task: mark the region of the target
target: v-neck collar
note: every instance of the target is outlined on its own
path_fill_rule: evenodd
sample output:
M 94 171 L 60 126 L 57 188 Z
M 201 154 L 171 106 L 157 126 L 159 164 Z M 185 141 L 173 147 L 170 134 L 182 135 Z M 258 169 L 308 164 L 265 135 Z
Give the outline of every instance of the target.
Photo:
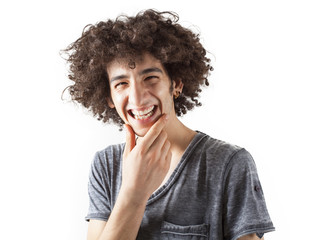
M 161 197 L 162 196 L 169 190 L 174 183 L 179 177 L 185 166 L 189 158 L 189 157 L 193 152 L 195 148 L 202 139 L 207 136 L 207 135 L 201 132 L 197 131 L 197 133 L 192 140 L 184 152 L 181 158 L 181 159 L 171 175 L 165 184 L 163 185 L 153 193 L 150 197 L 147 202 L 147 205 L 151 204 Z

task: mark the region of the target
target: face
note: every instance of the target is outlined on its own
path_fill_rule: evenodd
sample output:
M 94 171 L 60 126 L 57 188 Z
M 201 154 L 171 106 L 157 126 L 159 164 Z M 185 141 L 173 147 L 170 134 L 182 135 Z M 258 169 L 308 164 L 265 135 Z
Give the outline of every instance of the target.
M 177 91 L 181 91 L 183 86 L 181 81 L 173 81 L 171 88 L 171 81 L 160 61 L 148 54 L 144 54 L 140 61 L 136 62 L 135 68 L 130 68 L 127 63 L 120 61 L 115 61 L 108 65 L 107 69 L 111 93 L 111 100 L 108 100 L 109 106 L 116 109 L 116 110 L 125 123 L 130 125 L 138 136 L 144 136 L 149 129 L 159 118 L 163 113 L 167 113 L 171 121 L 171 117 L 175 117 L 173 98 L 173 94 Z

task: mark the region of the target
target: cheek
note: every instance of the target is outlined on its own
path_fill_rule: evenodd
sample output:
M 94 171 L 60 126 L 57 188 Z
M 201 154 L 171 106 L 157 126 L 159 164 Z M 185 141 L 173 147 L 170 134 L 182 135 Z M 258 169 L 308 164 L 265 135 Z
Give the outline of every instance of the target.
M 154 94 L 157 96 L 162 97 L 162 99 L 167 98 L 170 96 L 172 96 L 172 93 L 170 84 L 161 84 L 159 85 L 154 88 L 153 89 Z
M 121 94 L 114 94 L 112 97 L 113 102 L 117 112 L 121 115 L 123 112 L 126 106 L 127 101 L 127 97 L 125 95 Z
M 163 113 L 170 113 L 172 111 L 174 103 L 173 100 L 172 93 L 170 93 L 170 89 L 165 87 L 166 88 L 161 89 L 157 92 L 154 93 L 156 93 L 156 97 L 158 98 L 161 105 L 161 109 Z
M 123 95 L 119 93 L 112 93 L 111 96 L 113 102 L 115 106 L 116 107 L 120 106 L 123 98 Z

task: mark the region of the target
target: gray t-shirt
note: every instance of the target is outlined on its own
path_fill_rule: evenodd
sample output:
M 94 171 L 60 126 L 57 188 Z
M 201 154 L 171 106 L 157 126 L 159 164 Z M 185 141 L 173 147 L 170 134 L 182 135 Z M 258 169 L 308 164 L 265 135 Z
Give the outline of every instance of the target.
M 254 161 L 249 153 L 244 149 L 210 137 L 204 133 L 198 132 L 184 153 L 178 165 L 166 183 L 151 195 L 148 201 L 137 239 L 193 239 L 234 240 L 246 234 L 255 233 L 261 236 L 266 232 L 273 231 L 274 228 L 267 210 L 261 186 Z M 89 185 L 90 206 L 86 220 L 92 219 L 107 220 L 113 208 L 118 195 L 121 184 L 122 156 L 124 148 L 124 144 L 110 146 L 95 155 L 90 174 Z

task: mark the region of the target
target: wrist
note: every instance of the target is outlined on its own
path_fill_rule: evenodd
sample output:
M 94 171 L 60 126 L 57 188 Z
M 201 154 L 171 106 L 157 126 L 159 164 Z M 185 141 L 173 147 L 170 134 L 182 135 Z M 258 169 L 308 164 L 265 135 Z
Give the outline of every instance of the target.
M 146 207 L 146 204 L 150 196 L 150 194 L 145 194 L 143 190 L 136 191 L 132 189 L 122 186 L 121 187 L 118 198 L 126 204 L 136 207 Z

